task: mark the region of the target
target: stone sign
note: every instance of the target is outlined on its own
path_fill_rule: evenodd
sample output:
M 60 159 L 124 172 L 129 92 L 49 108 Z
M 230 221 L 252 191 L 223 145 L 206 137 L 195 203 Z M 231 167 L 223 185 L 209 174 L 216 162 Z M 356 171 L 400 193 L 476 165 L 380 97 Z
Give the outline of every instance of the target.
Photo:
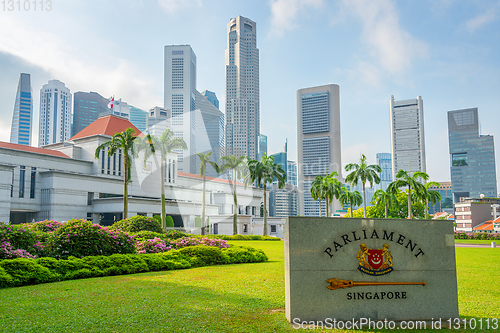
M 415 220 L 290 217 L 285 227 L 285 286 L 286 316 L 289 321 L 324 321 L 328 318 L 347 320 L 366 318 L 373 320 L 430 320 L 438 318 L 458 318 L 458 306 L 453 222 L 440 220 Z

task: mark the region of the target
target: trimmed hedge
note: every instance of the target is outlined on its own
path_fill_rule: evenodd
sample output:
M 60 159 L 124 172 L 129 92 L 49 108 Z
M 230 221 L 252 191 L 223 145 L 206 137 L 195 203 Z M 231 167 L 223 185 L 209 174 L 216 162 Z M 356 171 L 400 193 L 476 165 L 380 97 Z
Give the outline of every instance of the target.
M 148 254 L 116 254 L 109 256 L 90 256 L 82 258 L 70 257 L 66 259 L 45 258 L 31 259 L 21 258 L 0 260 L 0 288 L 20 286 L 76 279 L 116 275 L 140 273 L 144 272 L 182 269 L 212 265 L 260 262 L 269 260 L 264 252 L 250 247 L 233 247 L 222 249 L 214 247 L 200 246 L 194 246 L 162 253 Z
M 132 217 L 115 222 L 109 229 L 118 229 L 128 233 L 134 233 L 142 231 L 150 231 L 159 233 L 163 232 L 161 225 L 158 221 L 151 217 L 137 215 Z
M 209 234 L 211 235 L 201 236 L 197 236 L 200 237 L 215 238 L 225 240 L 262 240 L 277 241 L 281 241 L 281 238 L 277 237 L 270 236 L 254 235 L 239 235 L 241 234 L 233 235 L 218 235 Z
M 500 240 L 500 233 L 490 233 L 480 232 L 476 233 L 470 232 L 455 232 L 455 239 L 461 239 L 482 240 Z

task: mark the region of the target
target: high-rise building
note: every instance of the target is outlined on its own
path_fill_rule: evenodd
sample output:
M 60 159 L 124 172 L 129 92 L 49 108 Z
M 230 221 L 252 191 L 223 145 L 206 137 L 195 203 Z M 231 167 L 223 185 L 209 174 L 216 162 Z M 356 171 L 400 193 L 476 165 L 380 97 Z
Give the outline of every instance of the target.
M 149 113 L 148 112 L 136 107 L 129 105 L 130 113 L 130 117 L 129 119 L 132 124 L 138 128 L 141 132 L 145 132 L 147 128 L 147 122 Z
M 306 216 L 319 216 L 319 204 L 312 199 L 310 190 L 312 182 L 317 175 L 325 175 L 335 171 L 340 175 L 342 174 L 340 130 L 340 107 L 339 86 L 333 84 L 297 90 L 297 116 L 298 180 L 299 189 L 298 214 Z M 334 214 L 340 207 L 338 201 L 334 200 L 332 211 Z M 322 214 L 324 214 L 325 209 L 323 200 Z
M 298 191 L 296 187 L 291 184 L 286 184 L 284 188 L 278 188 L 277 181 L 270 186 L 269 203 L 269 215 L 273 217 L 280 217 L 297 216 L 297 203 Z
M 227 26 L 227 48 L 225 52 L 226 96 L 226 155 L 247 156 L 251 159 L 258 159 L 258 143 L 260 131 L 259 75 L 259 51 L 256 45 L 256 23 L 248 18 L 239 16 L 230 20 Z
M 379 185 L 380 189 L 385 190 L 392 181 L 393 181 L 392 176 L 392 168 L 391 153 L 377 153 L 376 156 L 376 163 L 381 167 L 382 171 L 379 175 L 381 180 Z
M 295 161 L 287 160 L 287 171 L 286 169 L 287 177 L 287 183 L 294 185 L 296 187 L 298 186 L 297 173 L 297 164 Z
M 451 185 L 455 203 L 459 201 L 461 197 L 469 197 L 478 198 L 482 195 L 489 197 L 495 197 L 497 192 L 495 166 L 495 157 L 493 136 L 489 135 L 480 135 L 479 131 L 478 108 L 470 108 L 461 110 L 449 111 L 448 116 L 449 148 L 451 164 Z
M 258 153 L 257 160 L 260 162 L 265 153 L 267 156 L 267 136 L 262 134 L 259 134 L 258 147 Z
M 420 95 L 415 99 L 396 101 L 392 95 L 390 102 L 391 140 L 392 168 L 392 179 L 396 180 L 396 175 L 400 169 L 404 170 L 411 173 L 418 171 L 426 172 L 425 151 L 424 125 L 423 108 L 423 101 Z
M 76 92 L 73 97 L 74 103 L 73 114 L 72 137 L 96 120 L 101 116 L 108 112 L 107 106 L 109 101 L 96 92 Z
M 30 74 L 25 73 L 21 73 L 19 79 L 15 102 L 12 122 L 11 129 L 10 142 L 13 143 L 27 145 L 31 145 L 31 139 L 33 116 L 33 104 Z
M 178 171 L 199 174 L 199 160 L 196 154 L 200 152 L 205 153 L 213 151 L 211 158 L 215 161 L 220 157 L 221 138 L 220 127 L 222 112 L 204 96 L 196 90 L 196 56 L 190 45 L 167 45 L 165 49 L 164 108 L 171 110 L 171 127 L 175 137 L 182 137 L 188 146 L 188 150 L 175 150 L 178 154 Z M 207 175 L 215 176 L 211 169 L 207 167 Z
M 429 214 L 433 214 L 439 212 L 445 212 L 453 214 L 453 199 L 451 182 L 439 182 L 440 186 L 439 187 L 431 186 L 428 190 L 433 190 L 439 192 L 441 196 L 441 200 L 434 205 L 431 203 L 428 204 L 429 208 Z
M 211 91 L 207 90 L 205 90 L 200 94 L 205 97 L 218 109 L 219 109 L 219 101 L 215 93 Z
M 156 106 L 149 110 L 149 115 L 147 121 L 148 134 L 160 137 L 167 128 L 170 128 L 170 124 L 171 118 L 170 110 Z
M 39 127 L 39 146 L 42 146 L 54 143 L 66 141 L 70 139 L 71 135 L 72 97 L 70 90 L 66 87 L 64 83 L 58 80 L 51 80 L 46 84 L 44 85 L 40 91 L 40 104 Z

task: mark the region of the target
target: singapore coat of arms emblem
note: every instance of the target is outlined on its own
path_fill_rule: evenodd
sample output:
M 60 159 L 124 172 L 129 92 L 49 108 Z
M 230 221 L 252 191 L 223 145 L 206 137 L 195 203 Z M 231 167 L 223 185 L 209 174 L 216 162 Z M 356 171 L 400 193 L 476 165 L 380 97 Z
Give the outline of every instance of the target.
M 387 274 L 393 271 L 393 266 L 391 253 L 388 244 L 384 244 L 383 249 L 368 249 L 366 245 L 363 242 L 360 246 L 360 249 L 356 258 L 359 260 L 358 266 L 358 270 L 366 274 L 374 276 L 378 276 Z

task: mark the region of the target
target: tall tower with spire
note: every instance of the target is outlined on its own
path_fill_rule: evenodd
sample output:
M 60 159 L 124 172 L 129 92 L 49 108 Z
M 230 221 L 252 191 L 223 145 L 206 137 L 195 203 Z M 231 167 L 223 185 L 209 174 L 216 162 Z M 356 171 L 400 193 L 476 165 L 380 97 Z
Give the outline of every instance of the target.
M 25 73 L 21 73 L 19 80 L 16 96 L 12 121 L 11 130 L 10 142 L 13 143 L 27 145 L 31 145 L 31 140 L 33 116 L 33 107 L 32 90 L 30 74 Z

